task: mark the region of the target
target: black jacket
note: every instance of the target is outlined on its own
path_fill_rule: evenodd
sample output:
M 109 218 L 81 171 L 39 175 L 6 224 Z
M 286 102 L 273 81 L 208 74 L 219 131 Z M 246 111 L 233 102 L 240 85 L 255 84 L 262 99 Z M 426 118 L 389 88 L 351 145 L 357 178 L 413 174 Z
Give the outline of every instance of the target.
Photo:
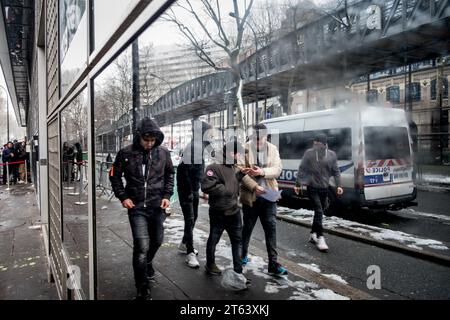
M 237 213 L 240 208 L 238 202 L 240 183 L 245 175 L 240 172 L 234 165 L 216 164 L 212 164 L 206 168 L 205 172 L 202 179 L 201 186 L 202 191 L 209 195 L 209 203 L 211 210 L 223 212 L 226 215 L 232 215 Z
M 143 121 L 134 139 L 133 144 L 121 149 L 118 153 L 109 174 L 112 187 L 115 195 L 121 202 L 129 198 L 132 200 L 137 208 L 148 207 L 160 207 L 162 199 L 169 199 L 173 193 L 174 177 L 174 170 L 171 159 L 169 150 L 161 146 L 164 136 L 155 122 L 147 118 Z M 141 133 L 152 133 L 156 138 L 156 143 L 150 151 L 145 151 L 140 144 L 140 139 Z M 147 170 L 144 175 L 143 166 L 147 162 Z M 122 180 L 123 175 L 126 181 L 126 187 L 124 187 Z

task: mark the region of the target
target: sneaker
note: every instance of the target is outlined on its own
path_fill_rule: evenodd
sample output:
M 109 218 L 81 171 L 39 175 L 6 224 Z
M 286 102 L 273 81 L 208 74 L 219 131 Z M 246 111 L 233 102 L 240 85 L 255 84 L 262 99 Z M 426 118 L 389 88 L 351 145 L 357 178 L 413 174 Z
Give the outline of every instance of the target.
M 309 241 L 314 244 L 316 244 L 318 240 L 317 235 L 314 231 L 313 233 L 310 233 L 310 239 Z
M 317 247 L 319 251 L 327 251 L 329 248 L 326 243 L 325 240 L 326 239 L 322 236 L 321 236 L 319 237 L 318 238 L 318 242 L 317 240 L 316 247 Z
M 151 263 L 147 265 L 147 277 L 150 282 L 155 282 L 155 277 L 156 279 L 155 272 L 155 271 L 152 265 L 152 263 Z
M 199 267 L 199 263 L 196 257 L 195 253 L 191 253 L 187 255 L 186 260 L 185 260 L 189 267 L 193 268 L 197 268 Z
M 269 266 L 268 271 L 269 273 L 278 276 L 285 275 L 289 274 L 288 273 L 287 269 L 286 269 L 278 263 L 274 263 Z
M 205 269 L 208 274 L 213 275 L 221 275 L 222 273 L 222 271 L 214 262 L 211 266 L 205 265 Z
M 178 246 L 178 250 L 182 253 L 186 254 L 187 252 L 187 248 L 186 243 L 185 245 L 182 241 Z M 196 255 L 198 255 L 198 250 L 194 249 L 195 256 Z
M 152 300 L 150 288 L 141 288 L 137 290 L 136 298 L 135 296 L 134 300 Z
M 241 259 L 242 266 L 246 266 L 250 260 L 248 256 L 246 256 Z

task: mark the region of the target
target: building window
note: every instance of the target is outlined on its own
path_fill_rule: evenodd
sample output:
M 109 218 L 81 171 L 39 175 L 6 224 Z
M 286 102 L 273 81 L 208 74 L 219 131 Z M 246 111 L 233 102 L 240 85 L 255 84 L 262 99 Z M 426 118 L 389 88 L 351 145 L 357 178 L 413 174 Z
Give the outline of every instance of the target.
M 376 103 L 378 100 L 378 91 L 374 89 L 372 89 L 367 91 L 367 102 L 370 103 Z
M 437 80 L 435 79 L 434 78 L 431 82 L 431 90 L 430 99 L 432 100 L 436 100 L 437 96 Z M 443 78 L 443 94 L 442 98 L 444 99 L 448 99 L 448 82 L 447 78 Z
M 393 103 L 400 103 L 400 89 L 398 85 L 394 86 L 391 86 L 387 88 L 386 93 L 386 101 L 389 101 Z
M 406 97 L 407 95 L 407 101 L 420 101 L 421 99 L 421 87 L 419 82 L 413 82 L 406 86 L 407 90 Z

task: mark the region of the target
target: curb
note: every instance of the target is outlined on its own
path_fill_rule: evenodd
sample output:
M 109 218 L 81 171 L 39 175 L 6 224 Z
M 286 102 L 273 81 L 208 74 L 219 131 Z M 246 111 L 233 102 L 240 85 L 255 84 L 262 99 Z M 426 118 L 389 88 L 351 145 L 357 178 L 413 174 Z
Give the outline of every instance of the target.
M 411 256 L 436 263 L 446 266 L 450 266 L 450 256 L 441 255 L 433 252 L 415 249 L 389 241 L 382 241 L 378 240 L 365 236 L 359 234 L 341 230 L 337 230 L 323 227 L 323 229 L 326 233 L 353 240 L 361 242 L 375 246 L 385 249 L 402 253 Z M 277 214 L 277 219 L 298 225 L 309 228 L 311 228 L 311 223 L 306 222 L 297 220 L 293 218 L 281 216 Z

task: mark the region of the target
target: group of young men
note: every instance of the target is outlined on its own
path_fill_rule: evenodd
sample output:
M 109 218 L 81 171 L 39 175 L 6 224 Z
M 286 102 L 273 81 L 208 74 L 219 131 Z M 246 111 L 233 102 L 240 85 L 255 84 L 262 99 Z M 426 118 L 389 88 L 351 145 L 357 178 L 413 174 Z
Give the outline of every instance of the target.
M 213 275 L 221 275 L 222 271 L 215 262 L 215 253 L 216 247 L 224 231 L 228 233 L 231 244 L 234 272 L 242 276 L 243 269 L 249 262 L 249 244 L 254 227 L 259 217 L 265 234 L 265 239 L 268 256 L 268 273 L 278 276 L 287 275 L 287 271 L 277 260 L 276 220 L 277 202 L 280 196 L 277 180 L 283 168 L 277 146 L 267 141 L 268 135 L 267 128 L 262 124 L 255 125 L 245 145 L 240 144 L 235 138 L 224 144 L 222 150 L 214 150 L 206 137 L 211 128 L 207 123 L 198 121 L 194 126 L 194 134 L 191 141 L 182 152 L 182 159 L 177 169 L 177 186 L 180 206 L 182 210 L 185 222 L 183 238 L 178 248 L 186 255 L 186 264 L 192 268 L 199 268 L 197 256 L 198 252 L 194 247 L 194 228 L 198 215 L 200 189 L 208 196 L 210 229 L 206 247 L 206 273 Z M 146 118 L 141 121 L 132 144 L 119 151 L 110 172 L 110 180 L 115 195 L 127 209 L 133 237 L 133 265 L 137 294 L 136 299 L 151 300 L 150 283 L 155 277 L 153 259 L 163 240 L 165 211 L 169 206 L 174 184 L 174 170 L 169 151 L 161 145 L 165 137 L 153 119 Z M 315 214 L 311 238 L 320 250 L 328 250 L 322 234 L 322 223 L 323 209 L 330 176 L 335 176 L 338 194 L 342 194 L 335 153 L 326 148 L 326 136 L 320 136 L 315 138 L 314 147 L 306 152 L 300 168 L 295 191 L 300 193 L 302 185 L 306 185 L 308 193 L 315 207 Z M 214 162 L 205 168 L 204 153 L 214 155 Z M 126 186 L 121 182 L 124 175 L 126 182 Z

